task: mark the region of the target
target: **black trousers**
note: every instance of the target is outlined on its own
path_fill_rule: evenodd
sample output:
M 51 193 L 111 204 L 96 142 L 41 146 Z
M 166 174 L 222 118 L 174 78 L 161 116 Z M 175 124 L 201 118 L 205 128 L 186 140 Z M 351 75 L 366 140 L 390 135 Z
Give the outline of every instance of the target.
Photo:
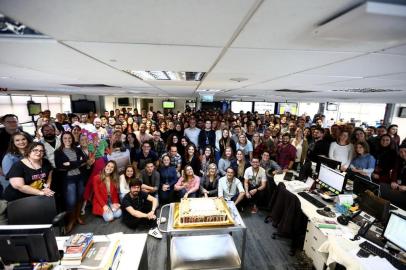
M 141 228 L 145 228 L 149 229 L 157 227 L 157 220 L 150 220 L 147 218 L 137 218 L 132 216 L 127 213 L 123 216 L 122 222 L 128 227 L 132 229 Z M 152 203 L 148 203 L 143 205 L 141 209 L 137 210 L 143 213 L 148 213 L 150 212 L 152 208 Z M 122 211 L 126 211 L 125 209 Z

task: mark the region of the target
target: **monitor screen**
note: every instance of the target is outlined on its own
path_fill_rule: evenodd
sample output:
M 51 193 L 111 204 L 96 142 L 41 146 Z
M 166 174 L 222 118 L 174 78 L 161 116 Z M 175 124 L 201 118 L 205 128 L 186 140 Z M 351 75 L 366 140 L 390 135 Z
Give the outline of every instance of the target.
M 274 114 L 275 108 L 275 103 L 273 102 L 255 102 L 254 105 L 254 111 L 256 111 L 260 114 L 265 114 L 266 111 L 268 111 L 271 113 L 269 114 Z
M 342 193 L 345 182 L 345 176 L 338 171 L 334 170 L 323 164 L 321 164 L 320 170 L 319 174 L 318 179 L 321 185 L 325 187 L 334 193 L 338 194 Z
M 253 102 L 237 101 L 232 101 L 231 104 L 231 111 L 234 113 L 240 113 L 238 112 L 243 111 L 245 114 L 247 111 L 252 112 L 252 108 Z
M 290 112 L 290 114 L 295 115 L 299 114 L 298 113 L 298 107 L 297 103 L 279 103 L 278 106 L 278 110 L 277 114 L 284 114 L 286 112 Z
M 201 102 L 213 102 L 214 98 L 214 96 L 212 95 L 201 95 Z
M 376 196 L 380 196 L 380 185 L 373 182 L 359 175 L 352 173 L 348 172 L 347 175 L 347 179 L 353 181 L 353 193 L 359 196 L 367 190 L 369 190 L 373 192 Z
M 40 114 L 41 110 L 42 110 L 41 107 L 41 103 L 27 102 L 27 107 L 29 116 L 34 116 Z
M 338 170 L 340 169 L 341 163 L 342 162 L 332 159 L 331 159 L 327 157 L 322 155 L 318 155 L 317 160 L 318 161 L 316 167 L 316 173 L 319 173 L 321 163 L 333 169 Z
M 174 109 L 175 107 L 175 102 L 173 101 L 163 101 L 162 106 L 164 109 Z
M 130 105 L 129 98 L 119 98 L 117 99 L 118 103 L 118 106 L 128 106 Z
M 338 104 L 334 103 L 329 103 L 328 101 L 326 110 L 329 111 L 337 111 L 338 109 Z
M 83 100 L 79 100 L 73 101 L 72 99 L 71 104 L 73 114 L 74 113 L 89 113 L 90 111 L 95 112 L 96 112 L 96 105 L 95 101 Z
M 406 251 L 406 217 L 405 217 L 393 212 L 391 212 L 391 214 L 389 218 L 389 220 L 385 228 L 383 236 L 389 241 L 404 251 Z
M 2 261 L 7 264 L 14 263 L 21 263 L 44 262 L 42 261 L 51 262 L 58 261 L 60 257 L 53 228 L 51 224 L 45 225 L 8 225 L 0 226 L 0 252 Z

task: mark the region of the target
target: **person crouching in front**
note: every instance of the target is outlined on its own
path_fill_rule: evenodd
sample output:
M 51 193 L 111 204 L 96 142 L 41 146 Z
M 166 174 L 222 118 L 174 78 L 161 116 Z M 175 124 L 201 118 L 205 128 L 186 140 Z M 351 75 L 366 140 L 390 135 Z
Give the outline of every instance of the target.
M 135 229 L 140 226 L 147 227 L 149 230 L 148 234 L 158 239 L 162 239 L 162 235 L 158 229 L 158 221 L 155 212 L 158 206 L 158 201 L 156 198 L 141 190 L 142 182 L 136 179 L 132 179 L 129 183 L 130 192 L 125 195 L 122 201 L 123 216 L 122 220 L 125 225 L 132 229 Z

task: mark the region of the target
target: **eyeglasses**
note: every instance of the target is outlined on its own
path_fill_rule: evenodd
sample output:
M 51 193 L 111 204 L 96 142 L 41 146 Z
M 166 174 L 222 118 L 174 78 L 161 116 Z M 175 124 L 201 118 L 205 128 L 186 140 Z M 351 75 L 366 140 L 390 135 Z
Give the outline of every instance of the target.
M 40 149 L 33 149 L 32 152 L 37 153 L 45 153 L 45 151 Z

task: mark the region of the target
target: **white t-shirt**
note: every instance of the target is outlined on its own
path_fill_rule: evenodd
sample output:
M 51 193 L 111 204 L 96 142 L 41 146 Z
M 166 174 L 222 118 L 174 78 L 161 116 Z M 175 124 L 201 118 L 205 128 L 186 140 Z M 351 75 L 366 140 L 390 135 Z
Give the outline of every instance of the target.
M 184 135 L 188 137 L 191 142 L 198 148 L 199 147 L 198 142 L 198 138 L 200 133 L 200 129 L 195 127 L 196 128 L 186 128 L 184 132 Z
M 351 143 L 343 146 L 338 144 L 337 142 L 334 142 L 330 144 L 329 153 L 329 158 L 332 159 L 339 161 L 343 164 L 341 165 L 348 167 L 350 164 L 352 160 L 354 153 L 353 146 Z
M 260 186 L 262 181 L 267 181 L 266 173 L 264 168 L 260 167 L 259 168 L 257 172 L 253 172 L 253 170 L 252 166 L 245 170 L 244 177 L 244 179 L 248 179 L 250 183 L 251 184 L 255 186 Z

